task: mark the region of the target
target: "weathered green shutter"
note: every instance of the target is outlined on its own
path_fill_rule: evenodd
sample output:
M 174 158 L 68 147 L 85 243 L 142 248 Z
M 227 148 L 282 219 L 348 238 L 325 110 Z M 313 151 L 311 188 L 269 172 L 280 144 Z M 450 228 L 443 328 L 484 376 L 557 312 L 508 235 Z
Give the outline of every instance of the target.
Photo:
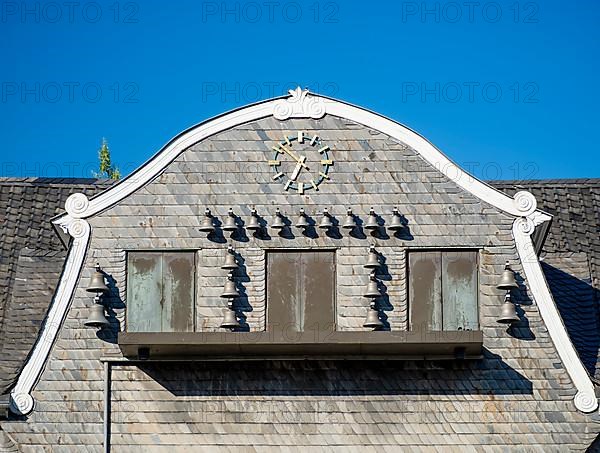
M 164 303 L 162 316 L 163 324 L 163 331 L 175 331 L 180 332 L 189 331 L 193 331 L 194 320 L 193 311 L 194 287 L 194 253 L 163 253 L 163 297 Z
M 136 253 L 128 254 L 127 298 L 126 303 L 127 322 L 126 326 L 127 330 L 133 332 L 159 332 L 162 328 L 161 310 L 162 304 L 162 263 L 161 254 L 153 253 Z
M 447 251 L 442 253 L 442 280 L 443 310 L 443 330 L 476 330 L 478 326 L 478 294 L 477 251 Z
M 419 331 L 430 330 L 434 331 L 442 329 L 442 296 L 441 273 L 441 251 L 418 251 L 409 253 L 409 302 L 411 309 L 411 330 Z
M 128 254 L 127 307 L 127 330 L 131 332 L 146 332 L 193 331 L 194 268 L 194 254 L 189 252 L 167 252 L 163 253 L 145 252 L 133 252 Z
M 467 329 L 474 330 L 478 329 L 478 251 L 416 251 L 409 253 L 409 277 L 408 282 L 409 288 L 410 322 L 411 330 L 462 330 Z

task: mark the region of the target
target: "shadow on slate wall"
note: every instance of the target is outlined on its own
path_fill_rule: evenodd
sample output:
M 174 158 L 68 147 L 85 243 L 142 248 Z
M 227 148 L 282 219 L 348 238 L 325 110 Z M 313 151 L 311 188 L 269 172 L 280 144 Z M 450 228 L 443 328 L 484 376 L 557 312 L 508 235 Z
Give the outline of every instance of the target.
M 277 360 L 184 363 L 150 363 L 138 366 L 141 370 L 175 396 L 238 396 L 242 395 L 295 396 L 400 395 L 532 395 L 532 382 L 502 361 L 499 357 L 484 348 L 484 359 L 475 361 L 450 361 L 428 362 L 400 361 L 306 360 L 293 361 Z
M 573 276 L 556 267 L 542 261 L 542 268 L 557 306 L 570 338 L 576 349 L 581 360 L 591 376 L 596 376 L 598 372 L 598 356 L 600 348 L 600 314 L 598 304 L 600 300 L 600 291 L 594 288 L 590 283 Z

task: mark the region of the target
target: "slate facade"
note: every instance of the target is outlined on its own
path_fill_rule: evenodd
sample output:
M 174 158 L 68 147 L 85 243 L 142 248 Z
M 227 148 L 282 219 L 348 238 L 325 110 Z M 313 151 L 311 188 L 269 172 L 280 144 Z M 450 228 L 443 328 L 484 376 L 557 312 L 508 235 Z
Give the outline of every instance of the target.
M 514 217 L 479 199 L 435 168 L 404 142 L 356 122 L 328 114 L 322 118 L 258 119 L 221 132 L 187 147 L 157 177 L 110 208 L 88 219 L 93 232 L 72 302 L 33 394 L 36 409 L 26 417 L 13 416 L 0 425 L 21 451 L 104 451 L 107 438 L 113 451 L 290 451 L 586 451 L 598 434 L 597 414 L 581 414 L 572 403 L 577 390 L 559 355 L 526 280 L 512 234 Z M 193 250 L 196 255 L 195 322 L 196 331 L 218 332 L 224 306 L 221 295 L 226 271 L 220 268 L 229 242 L 244 260 L 243 288 L 250 331 L 266 329 L 265 257 L 270 249 L 319 249 L 336 250 L 336 323 L 340 331 L 363 331 L 366 303 L 362 295 L 370 275 L 364 266 L 369 245 L 374 244 L 385 260 L 386 313 L 392 332 L 409 330 L 409 317 L 406 257 L 412 250 L 458 248 L 479 249 L 479 321 L 483 336 L 482 360 L 365 360 L 356 358 L 288 360 L 280 359 L 205 361 L 128 361 L 118 347 L 118 332 L 126 329 L 127 283 L 127 252 L 139 250 Z M 300 207 L 318 222 L 325 207 L 340 221 L 348 208 L 365 220 L 371 207 L 387 222 L 394 206 L 406 217 L 408 229 L 401 235 L 387 234 L 379 237 L 322 234 L 308 238 L 292 228 L 293 235 L 283 238 L 269 228 L 269 238 L 257 239 L 247 232 L 233 239 L 227 234 L 211 239 L 198 231 L 207 207 L 222 221 L 230 208 L 247 223 L 252 206 L 271 225 L 277 207 L 294 223 Z M 331 180 L 303 194 L 283 190 L 268 164 L 274 143 L 296 130 L 318 135 L 332 150 Z M 109 277 L 109 328 L 98 331 L 84 327 L 92 300 L 85 288 L 97 261 Z M 588 285 L 585 318 L 591 324 L 588 333 L 577 333 L 566 304 L 560 311 L 587 370 L 595 370 L 592 317 L 597 321 L 597 286 Z M 504 293 L 495 287 L 507 260 L 515 271 L 523 289 L 516 295 L 521 321 L 511 329 L 496 322 Z M 558 259 L 571 278 L 585 282 L 588 254 L 557 248 L 544 270 L 551 276 L 552 259 Z M 110 376 L 110 424 L 106 433 L 105 377 Z M 567 287 L 554 278 L 556 296 Z

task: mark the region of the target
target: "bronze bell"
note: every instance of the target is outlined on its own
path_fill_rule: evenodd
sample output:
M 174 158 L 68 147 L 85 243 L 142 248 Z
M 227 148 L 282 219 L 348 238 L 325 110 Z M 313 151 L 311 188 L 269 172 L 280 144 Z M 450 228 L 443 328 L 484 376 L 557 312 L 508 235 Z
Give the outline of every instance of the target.
M 275 219 L 271 227 L 275 229 L 281 230 L 285 228 L 285 224 L 283 221 L 283 217 L 278 207 L 275 215 Z
M 221 328 L 224 328 L 233 329 L 241 327 L 237 319 L 235 311 L 231 309 L 227 308 L 228 309 L 224 309 L 224 315 L 222 323 L 220 325 Z
M 235 252 L 232 246 L 229 246 L 228 248 L 226 257 L 224 263 L 221 267 L 223 269 L 234 270 L 238 268 L 238 266 L 235 255 Z
M 502 304 L 501 313 L 500 317 L 497 320 L 498 323 L 505 324 L 512 324 L 521 321 L 517 314 L 515 305 L 511 300 L 509 292 L 505 297 L 504 303 Z
M 380 328 L 384 326 L 383 322 L 379 319 L 379 311 L 375 307 L 371 306 L 367 309 L 367 315 L 363 327 L 370 328 Z
M 306 214 L 303 208 L 300 208 L 298 219 L 295 226 L 301 229 L 305 229 L 310 226 L 309 225 Z
M 508 261 L 507 261 L 499 283 L 497 286 L 498 289 L 509 290 L 514 289 L 518 289 L 519 287 L 515 279 L 514 273 L 510 267 Z
M 99 296 L 97 296 L 94 305 L 90 309 L 90 314 L 88 318 L 84 323 L 85 327 L 102 328 L 110 325 L 104 314 L 104 306 L 100 302 Z
M 367 291 L 362 295 L 367 298 L 376 298 L 381 296 L 381 293 L 378 287 L 378 282 L 375 276 L 375 272 L 371 272 L 370 276 L 370 280 L 367 286 Z
M 105 282 L 104 275 L 101 271 L 100 265 L 96 264 L 94 273 L 92 275 L 89 286 L 86 289 L 86 291 L 96 293 L 105 293 L 109 292 L 109 288 L 107 286 Z
M 223 298 L 227 298 L 231 299 L 239 297 L 239 293 L 236 287 L 235 281 L 233 279 L 233 274 L 231 271 L 228 275 L 228 279 L 224 287 L 224 291 L 221 296 Z
M 208 208 L 205 211 L 205 217 L 202 222 L 199 229 L 202 232 L 210 233 L 214 232 L 215 229 L 213 223 L 211 212 Z
M 324 208 L 323 215 L 323 217 L 319 225 L 320 230 L 321 229 L 330 229 L 333 225 L 330 214 L 329 213 L 327 208 Z
M 224 223 L 222 228 L 224 231 L 228 231 L 232 232 L 237 230 L 238 228 L 237 221 L 235 214 L 234 214 L 232 209 L 230 207 L 229 211 L 228 216 Z
M 356 226 L 356 220 L 351 208 L 348 208 L 346 218 L 342 226 L 343 229 L 349 230 L 353 230 Z
M 371 208 L 370 211 L 368 219 L 364 227 L 365 229 L 370 230 L 377 230 L 379 227 L 379 225 L 377 217 L 373 208 Z
M 397 208 L 393 208 L 393 214 L 392 221 L 388 228 L 389 229 L 393 231 L 396 231 L 401 230 L 404 228 L 404 224 L 402 223 L 402 219 Z
M 261 229 L 261 226 L 259 222 L 258 215 L 256 209 L 253 208 L 251 212 L 251 217 L 246 227 L 247 230 L 253 231 L 257 231 Z
M 369 249 L 369 257 L 366 264 L 363 266 L 366 268 L 375 269 L 379 267 L 380 266 L 379 257 L 373 245 L 371 245 Z

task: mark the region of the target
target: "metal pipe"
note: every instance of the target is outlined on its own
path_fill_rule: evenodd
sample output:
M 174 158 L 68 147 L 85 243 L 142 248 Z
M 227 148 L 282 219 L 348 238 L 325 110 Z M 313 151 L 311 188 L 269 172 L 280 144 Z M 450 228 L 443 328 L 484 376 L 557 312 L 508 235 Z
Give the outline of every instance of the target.
M 110 453 L 110 447 L 111 405 L 111 376 L 112 364 L 108 361 L 104 363 L 104 406 L 103 421 L 104 453 Z

